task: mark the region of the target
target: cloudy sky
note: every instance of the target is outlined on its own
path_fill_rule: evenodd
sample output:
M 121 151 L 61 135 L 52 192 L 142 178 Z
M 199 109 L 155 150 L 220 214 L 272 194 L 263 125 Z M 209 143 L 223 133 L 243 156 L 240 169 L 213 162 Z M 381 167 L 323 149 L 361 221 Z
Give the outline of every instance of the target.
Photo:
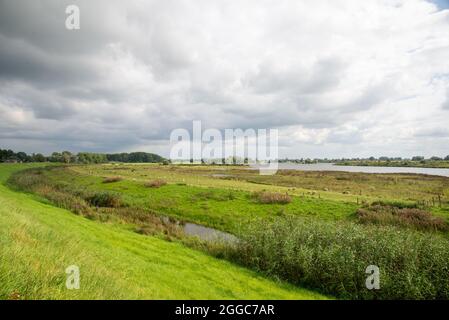
M 192 127 L 192 120 L 201 120 L 205 128 L 278 128 L 280 137 L 280 156 L 285 157 L 340 157 L 436 155 L 449 155 L 449 1 L 445 0 L 315 0 L 231 1 L 227 0 L 93 1 L 0 0 L 0 148 L 47 153 L 57 150 L 115 152 L 141 150 L 169 155 L 168 140 L 172 129 Z M 77 4 L 81 12 L 81 30 L 67 30 L 65 9 L 68 4 Z

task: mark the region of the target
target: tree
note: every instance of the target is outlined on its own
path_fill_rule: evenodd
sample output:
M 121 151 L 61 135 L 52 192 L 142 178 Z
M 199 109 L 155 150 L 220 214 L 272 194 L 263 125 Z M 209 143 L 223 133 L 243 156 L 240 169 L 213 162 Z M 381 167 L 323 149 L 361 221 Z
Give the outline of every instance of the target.
M 15 153 L 11 150 L 10 149 L 6 150 L 6 149 L 4 150 L 0 149 L 0 161 L 3 162 L 7 160 L 15 158 Z
M 8 160 L 16 160 L 22 162 L 28 162 L 30 161 L 30 157 L 24 152 L 20 152 L 16 153 L 13 151 L 9 149 L 7 151 L 6 149 L 4 150 L 0 149 L 0 162 L 4 162 Z
M 18 152 L 16 155 L 17 160 L 21 162 L 28 162 L 29 160 L 29 156 L 24 152 Z
M 62 154 L 57 152 L 53 152 L 51 156 L 49 158 L 50 162 L 62 162 Z
M 412 161 L 422 161 L 426 158 L 425 157 L 421 156 L 414 156 L 413 158 L 412 156 Z
M 87 164 L 96 163 L 104 163 L 108 161 L 108 160 L 105 154 L 104 154 L 81 152 L 82 153 L 78 153 L 77 158 L 79 163 Z
M 445 160 L 449 161 L 449 155 L 445 157 Z
M 63 151 L 61 155 L 61 159 L 63 163 L 71 163 L 73 159 L 73 156 L 71 152 L 67 151 Z
M 46 157 L 39 153 L 37 154 L 32 154 L 31 159 L 32 162 L 45 162 L 47 160 Z
M 112 161 L 130 163 L 159 163 L 163 162 L 164 158 L 156 154 L 141 152 L 132 152 L 134 153 L 107 154 L 107 159 L 108 161 Z

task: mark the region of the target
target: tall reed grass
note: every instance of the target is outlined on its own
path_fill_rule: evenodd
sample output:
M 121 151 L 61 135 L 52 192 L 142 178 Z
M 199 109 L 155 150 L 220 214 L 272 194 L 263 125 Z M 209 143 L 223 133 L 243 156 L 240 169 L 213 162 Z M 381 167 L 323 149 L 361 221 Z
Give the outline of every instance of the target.
M 241 241 L 234 246 L 214 253 L 269 275 L 283 279 L 295 284 L 309 287 L 341 298 L 354 299 L 449 299 L 449 240 L 441 235 L 391 227 L 380 227 L 359 225 L 348 222 L 330 222 L 286 216 L 269 223 L 264 220 L 252 223 L 240 235 Z M 377 265 L 380 269 L 380 290 L 367 290 L 365 283 L 368 276 L 365 272 L 368 265 Z

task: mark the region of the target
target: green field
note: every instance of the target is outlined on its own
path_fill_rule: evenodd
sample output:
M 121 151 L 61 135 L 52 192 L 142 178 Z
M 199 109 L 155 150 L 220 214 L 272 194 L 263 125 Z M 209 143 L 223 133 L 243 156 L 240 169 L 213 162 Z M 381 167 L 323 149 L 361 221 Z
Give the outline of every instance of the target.
M 227 225 L 219 218 L 229 216 L 240 218 L 254 213 L 258 216 L 268 214 L 276 215 L 280 212 L 316 216 L 327 219 L 351 218 L 356 209 L 364 202 L 383 201 L 397 201 L 409 203 L 423 203 L 427 209 L 449 221 L 449 178 L 443 177 L 412 174 L 375 174 L 340 172 L 317 172 L 281 170 L 275 175 L 269 176 L 258 175 L 258 171 L 240 167 L 224 166 L 179 166 L 107 164 L 103 165 L 69 167 L 72 172 L 80 173 L 78 177 L 71 176 L 74 182 L 97 188 L 99 187 L 131 194 L 130 201 L 136 200 L 141 195 L 148 195 L 155 200 L 150 202 L 156 209 L 165 208 L 171 213 L 181 215 L 178 208 L 184 205 L 188 207 L 204 205 L 203 208 L 195 208 L 193 215 L 204 212 L 200 221 L 206 224 L 216 212 L 221 212 L 214 226 Z M 285 206 L 256 206 L 244 199 L 248 193 L 261 191 L 288 193 L 294 197 L 292 203 Z M 192 204 L 193 193 L 204 193 L 205 189 L 213 193 L 228 194 L 231 190 L 239 198 L 234 201 L 227 201 L 224 208 L 223 202 L 207 199 Z M 142 184 L 155 179 L 162 179 L 170 183 L 166 187 L 154 190 L 145 190 Z M 124 177 L 124 181 L 115 184 L 105 185 L 101 183 L 104 177 Z M 58 177 L 64 181 L 67 177 L 67 172 Z M 189 218 L 190 212 L 185 212 L 185 217 Z
M 143 178 L 134 168 L 127 171 L 132 176 L 123 175 L 123 180 L 113 183 L 103 183 L 104 178 L 110 175 L 117 176 L 122 170 L 109 172 L 109 166 L 98 166 L 94 168 L 99 171 L 92 171 L 90 167 L 77 167 L 63 168 L 46 172 L 46 175 L 52 184 L 59 185 L 70 183 L 69 189 L 74 190 L 78 188 L 89 191 L 104 190 L 119 193 L 126 205 L 131 207 L 151 209 L 157 213 L 169 216 L 186 221 L 194 222 L 217 228 L 226 231 L 233 232 L 242 225 L 251 223 L 252 219 L 264 217 L 268 218 L 288 214 L 308 216 L 318 216 L 325 219 L 338 219 L 351 216 L 358 206 L 354 202 L 314 197 L 293 197 L 292 202 L 286 205 L 278 204 L 269 204 L 261 205 L 251 198 L 251 189 L 244 189 L 248 183 L 237 181 L 224 181 L 220 179 L 203 177 L 200 173 L 188 173 L 192 180 L 184 178 L 185 172 L 179 175 L 172 174 L 169 184 L 160 188 L 146 188 L 144 183 L 157 179 L 167 179 L 164 166 L 135 166 L 145 172 L 147 168 L 152 171 L 145 173 Z M 268 188 L 257 184 L 253 191 L 260 191 Z M 193 180 L 197 177 L 198 181 Z
M 13 172 L 35 165 L 0 165 L 0 166 L 0 299 L 186 299 L 316 299 L 324 296 L 289 285 L 269 280 L 256 273 L 188 248 L 179 243 L 171 243 L 158 238 L 139 235 L 115 223 L 101 224 L 41 202 L 35 196 L 12 191 L 3 184 Z M 70 265 L 79 265 L 81 273 L 81 290 L 66 290 L 65 285 L 66 278 L 65 269 Z

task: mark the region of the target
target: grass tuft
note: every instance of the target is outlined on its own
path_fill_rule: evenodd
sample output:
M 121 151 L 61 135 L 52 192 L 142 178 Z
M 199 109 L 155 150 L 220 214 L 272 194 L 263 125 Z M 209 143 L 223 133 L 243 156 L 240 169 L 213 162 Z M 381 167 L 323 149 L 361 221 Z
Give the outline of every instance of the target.
M 167 185 L 167 182 L 164 180 L 160 179 L 156 179 L 156 180 L 151 181 L 145 184 L 145 187 L 152 188 L 159 188 L 165 185 Z
M 292 200 L 291 196 L 290 196 L 286 193 L 277 193 L 264 191 L 262 192 L 258 192 L 253 194 L 253 196 L 259 203 L 266 204 L 287 204 L 291 202 Z
M 104 178 L 103 183 L 111 183 L 118 182 L 123 180 L 124 179 L 118 176 L 114 176 L 116 177 L 108 177 Z

